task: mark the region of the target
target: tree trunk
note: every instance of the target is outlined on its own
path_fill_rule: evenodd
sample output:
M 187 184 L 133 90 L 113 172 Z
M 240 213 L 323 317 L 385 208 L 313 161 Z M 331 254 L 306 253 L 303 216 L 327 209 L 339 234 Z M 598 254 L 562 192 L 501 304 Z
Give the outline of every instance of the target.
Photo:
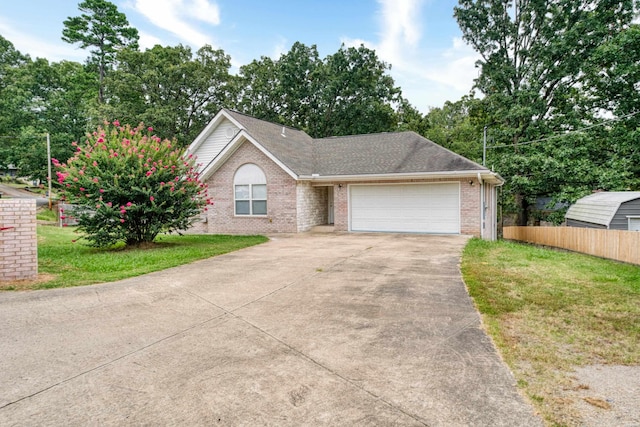
M 529 217 L 529 205 L 526 198 L 523 194 L 515 194 L 515 201 L 517 209 L 517 213 L 516 226 L 527 226 Z

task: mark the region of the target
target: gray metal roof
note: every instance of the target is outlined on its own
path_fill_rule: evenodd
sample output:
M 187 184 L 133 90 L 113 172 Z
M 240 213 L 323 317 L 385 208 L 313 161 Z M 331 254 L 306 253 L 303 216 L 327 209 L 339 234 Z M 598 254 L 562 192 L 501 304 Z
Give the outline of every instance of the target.
M 371 134 L 313 139 L 303 131 L 254 118 L 231 110 L 224 110 L 240 124 L 245 131 L 275 157 L 299 176 L 317 174 L 321 176 L 362 175 L 409 173 L 422 173 L 468 171 L 488 171 L 488 169 L 457 154 L 411 131 Z
M 626 191 L 628 192 L 602 192 L 591 194 L 580 199 L 568 209 L 565 218 L 580 221 L 596 224 L 600 224 L 608 227 L 619 208 L 621 204 L 633 200 L 640 198 L 640 192 Z

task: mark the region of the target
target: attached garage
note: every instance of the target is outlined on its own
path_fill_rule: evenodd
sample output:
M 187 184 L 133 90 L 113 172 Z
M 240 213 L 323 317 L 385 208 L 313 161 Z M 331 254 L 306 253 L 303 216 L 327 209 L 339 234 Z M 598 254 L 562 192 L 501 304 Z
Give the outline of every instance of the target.
M 350 231 L 401 232 L 460 234 L 460 186 L 458 182 L 450 183 L 366 185 L 349 185 Z

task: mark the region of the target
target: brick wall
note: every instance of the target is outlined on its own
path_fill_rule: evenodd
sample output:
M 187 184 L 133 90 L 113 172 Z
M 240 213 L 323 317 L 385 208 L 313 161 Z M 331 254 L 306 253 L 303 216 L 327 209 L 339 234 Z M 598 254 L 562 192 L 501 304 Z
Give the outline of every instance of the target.
M 347 183 L 335 183 L 334 188 L 334 231 L 348 231 L 348 196 Z
M 0 281 L 7 281 L 29 279 L 37 278 L 38 269 L 37 252 L 36 217 L 36 201 L 31 199 L 0 199 L 0 228 L 5 229 L 0 232 Z
M 246 141 L 233 155 L 208 181 L 214 205 L 210 206 L 205 222 L 197 224 L 191 231 L 214 233 L 249 234 L 261 233 L 306 231 L 315 225 L 327 224 L 327 187 L 313 187 L 310 183 L 302 182 L 298 183 L 269 158 L 251 144 Z M 262 168 L 267 178 L 267 217 L 234 216 L 233 177 L 238 168 L 247 163 L 254 163 Z M 459 179 L 429 179 L 369 181 L 358 183 L 373 184 L 460 182 L 460 230 L 462 234 L 481 236 L 480 202 L 480 186 L 477 178 L 463 178 Z M 348 182 L 334 182 L 333 186 L 334 194 L 334 231 L 348 231 Z
M 226 233 L 231 234 L 255 234 L 279 232 L 297 232 L 297 198 L 296 181 L 284 171 L 275 163 L 249 142 L 245 142 L 207 181 L 209 188 L 209 194 L 215 204 L 208 207 L 207 226 L 207 232 L 214 234 Z M 234 196 L 233 179 L 238 168 L 247 163 L 254 163 L 262 169 L 266 176 L 267 182 L 267 216 L 234 216 Z
M 461 200 L 460 213 L 460 218 L 461 234 L 472 235 L 476 237 L 481 237 L 481 210 L 480 206 L 481 202 L 481 197 L 479 181 L 476 179 L 464 179 L 460 181 L 460 196 Z
M 327 224 L 328 220 L 328 198 L 327 187 L 313 187 L 310 182 L 299 182 L 297 186 L 297 201 L 298 223 L 297 231 L 301 232 L 310 230 L 314 226 Z

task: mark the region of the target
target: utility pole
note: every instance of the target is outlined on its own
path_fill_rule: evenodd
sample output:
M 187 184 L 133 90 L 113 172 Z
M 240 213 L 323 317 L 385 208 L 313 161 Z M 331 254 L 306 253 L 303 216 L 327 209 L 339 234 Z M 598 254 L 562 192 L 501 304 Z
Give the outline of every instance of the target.
M 49 210 L 52 210 L 52 180 L 51 159 L 50 138 L 50 134 L 48 133 L 46 134 L 47 140 L 47 149 L 48 171 L 48 204 Z
M 482 165 L 485 166 L 486 166 L 486 154 L 487 134 L 487 127 L 489 127 L 485 125 L 484 127 L 483 134 L 483 158 Z

